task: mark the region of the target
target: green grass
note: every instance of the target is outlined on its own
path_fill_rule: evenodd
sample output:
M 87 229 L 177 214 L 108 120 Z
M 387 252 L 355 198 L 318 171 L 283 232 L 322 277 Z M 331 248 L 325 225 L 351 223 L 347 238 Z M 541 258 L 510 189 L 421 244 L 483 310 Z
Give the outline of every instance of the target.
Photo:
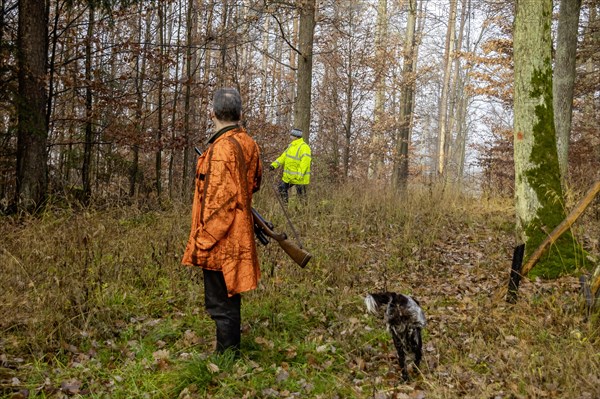
M 203 309 L 202 273 L 179 265 L 189 230 L 189 205 L 175 205 L 164 211 L 144 211 L 134 208 L 75 211 L 49 208 L 40 218 L 1 219 L 0 236 L 5 237 L 0 252 L 0 288 L 4 294 L 0 303 L 0 398 L 26 389 L 30 398 L 80 397 L 89 398 L 249 398 L 263 397 L 344 398 L 411 398 L 456 398 L 599 397 L 600 389 L 599 327 L 597 314 L 585 322 L 576 280 L 568 277 L 548 282 L 523 280 L 517 305 L 509 306 L 497 295 L 506 284 L 513 243 L 510 221 L 514 219 L 511 206 L 502 200 L 469 198 L 445 192 L 413 190 L 407 199 L 353 186 L 324 191 L 314 188 L 309 207 L 291 210 L 304 244 L 314 256 L 306 269 L 299 269 L 273 242 L 267 247 L 259 246 L 263 276 L 259 288 L 242 296 L 242 358 L 213 355 L 214 325 Z M 424 332 L 424 360 L 408 384 L 401 383 L 393 345 L 380 319 L 366 314 L 362 300 L 366 293 L 386 289 L 416 295 L 425 310 L 429 322 Z M 257 195 L 255 206 L 281 230 L 290 231 L 269 192 Z

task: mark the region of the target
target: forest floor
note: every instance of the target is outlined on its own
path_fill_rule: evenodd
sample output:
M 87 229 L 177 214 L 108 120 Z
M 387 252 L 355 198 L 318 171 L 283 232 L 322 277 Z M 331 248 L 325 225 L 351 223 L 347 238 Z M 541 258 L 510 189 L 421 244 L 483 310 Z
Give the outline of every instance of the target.
M 600 321 L 597 314 L 586 317 L 576 275 L 552 281 L 522 281 L 517 303 L 509 306 L 502 295 L 507 283 L 514 243 L 513 230 L 514 211 L 508 199 L 472 198 L 430 190 L 416 190 L 403 199 L 350 186 L 333 192 L 313 190 L 308 206 L 299 207 L 292 198 L 290 209 L 305 246 L 314 256 L 305 269 L 298 268 L 275 243 L 259 248 L 263 276 L 259 288 L 242 296 L 242 359 L 214 355 L 214 325 L 203 309 L 203 286 L 199 272 L 179 265 L 189 230 L 189 205 L 173 205 L 153 210 L 130 206 L 88 209 L 51 208 L 36 217 L 2 217 L 0 225 L 0 387 L 0 397 L 11 398 L 432 398 L 600 398 Z M 388 290 L 412 295 L 420 301 L 428 320 L 423 335 L 424 358 L 419 371 L 412 367 L 410 381 L 402 383 L 393 343 L 380 318 L 367 314 L 362 300 L 367 293 Z M 598 255 L 599 219 L 590 214 L 577 224 L 576 232 L 591 255 Z M 260 193 L 254 205 L 282 231 L 289 229 L 272 196 Z

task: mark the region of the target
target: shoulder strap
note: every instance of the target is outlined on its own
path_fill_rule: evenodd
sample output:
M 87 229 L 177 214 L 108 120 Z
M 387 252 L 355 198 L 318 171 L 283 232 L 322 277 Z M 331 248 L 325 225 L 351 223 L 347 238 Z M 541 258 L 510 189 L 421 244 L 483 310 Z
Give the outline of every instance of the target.
M 244 185 L 242 192 L 243 197 L 250 207 L 250 200 L 248 196 L 248 170 L 245 158 L 243 152 L 243 150 L 240 144 L 234 137 L 230 136 L 231 137 L 227 137 L 227 140 L 233 143 L 236 150 L 236 157 L 240 166 L 240 170 L 242 177 Z

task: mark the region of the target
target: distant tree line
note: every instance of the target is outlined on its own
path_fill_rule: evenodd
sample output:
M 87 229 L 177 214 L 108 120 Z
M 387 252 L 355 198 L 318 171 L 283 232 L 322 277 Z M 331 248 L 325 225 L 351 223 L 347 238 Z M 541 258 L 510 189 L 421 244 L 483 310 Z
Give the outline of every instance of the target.
M 471 173 L 485 190 L 514 191 L 513 123 L 513 4 L 498 0 L 377 0 L 345 1 L 225 0 L 1 0 L 0 7 L 0 195 L 1 209 L 34 209 L 53 197 L 77 201 L 185 198 L 191 191 L 195 158 L 193 146 L 201 146 L 211 129 L 206 114 L 214 88 L 228 85 L 240 89 L 245 103 L 244 122 L 259 142 L 265 159 L 270 159 L 285 146 L 292 125 L 302 128 L 314 149 L 316 181 L 341 182 L 350 179 L 369 179 L 372 183 L 405 190 L 409 183 L 439 181 L 462 186 Z M 560 9 L 555 48 L 556 73 L 563 71 L 555 89 L 568 99 L 572 90 L 574 100 L 555 106 L 561 176 L 573 179 L 591 179 L 589 169 L 600 170 L 600 135 L 597 127 L 600 85 L 598 0 L 582 0 L 567 10 L 555 1 L 556 12 Z M 569 73 L 574 83 L 569 90 Z

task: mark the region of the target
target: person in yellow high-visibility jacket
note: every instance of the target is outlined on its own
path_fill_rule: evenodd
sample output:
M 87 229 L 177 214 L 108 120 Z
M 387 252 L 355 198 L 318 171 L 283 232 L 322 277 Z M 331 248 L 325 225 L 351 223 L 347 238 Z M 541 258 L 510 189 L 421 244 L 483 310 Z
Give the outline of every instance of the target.
M 270 165 L 270 169 L 273 170 L 282 166 L 283 168 L 282 180 L 279 186 L 279 193 L 286 202 L 288 201 L 288 192 L 291 186 L 295 186 L 298 196 L 305 201 L 306 197 L 306 186 L 310 183 L 311 165 L 311 150 L 308 144 L 304 141 L 301 129 L 293 128 L 290 134 L 294 139 L 288 146 L 286 150 Z

